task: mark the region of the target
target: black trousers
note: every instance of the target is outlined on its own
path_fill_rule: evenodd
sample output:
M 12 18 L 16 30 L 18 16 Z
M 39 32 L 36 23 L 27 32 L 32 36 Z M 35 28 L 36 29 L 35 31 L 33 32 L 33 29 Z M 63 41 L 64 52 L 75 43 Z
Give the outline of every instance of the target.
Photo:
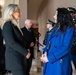
M 32 64 L 32 58 L 28 58 L 30 59 L 27 59 L 27 66 L 26 75 L 30 75 L 30 71 Z

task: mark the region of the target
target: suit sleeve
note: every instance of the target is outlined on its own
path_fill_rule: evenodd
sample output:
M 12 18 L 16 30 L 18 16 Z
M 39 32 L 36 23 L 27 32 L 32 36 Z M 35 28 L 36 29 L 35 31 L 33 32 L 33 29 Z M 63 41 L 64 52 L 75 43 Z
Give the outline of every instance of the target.
M 11 23 L 5 23 L 4 27 L 3 28 L 3 35 L 5 40 L 13 50 L 14 50 L 25 56 L 26 56 L 28 52 L 25 48 L 25 47 L 22 46 L 18 43 L 16 41 L 14 37 L 14 35 L 12 27 L 10 24 Z
M 35 34 L 32 28 L 31 27 L 32 35 L 33 38 L 31 39 L 34 41 L 31 41 L 34 42 L 34 47 L 36 43 L 36 41 Z M 31 43 L 31 42 L 30 42 L 30 43 Z
M 53 53 L 47 56 L 47 57 L 50 63 L 51 62 L 52 63 L 56 61 L 64 56 L 69 53 L 70 50 L 72 46 L 73 42 L 74 34 L 73 36 L 74 30 L 74 28 L 70 27 L 72 28 L 68 28 L 66 32 L 64 37 L 63 44 L 60 48 L 57 48 L 56 52 Z

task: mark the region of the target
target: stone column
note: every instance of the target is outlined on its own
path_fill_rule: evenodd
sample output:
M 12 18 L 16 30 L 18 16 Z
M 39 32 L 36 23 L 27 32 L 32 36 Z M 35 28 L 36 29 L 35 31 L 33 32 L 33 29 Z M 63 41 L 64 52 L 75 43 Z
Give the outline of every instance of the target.
M 24 26 L 24 23 L 27 18 L 27 0 L 19 0 L 19 5 L 21 10 L 21 14 L 20 25 L 19 23 L 20 27 L 22 27 Z

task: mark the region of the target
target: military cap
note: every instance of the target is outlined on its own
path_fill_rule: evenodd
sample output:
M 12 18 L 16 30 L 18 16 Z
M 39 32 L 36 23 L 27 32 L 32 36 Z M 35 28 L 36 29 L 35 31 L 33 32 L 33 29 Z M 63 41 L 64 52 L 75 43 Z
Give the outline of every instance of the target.
M 52 24 L 50 25 L 54 26 L 55 22 L 54 22 L 49 19 L 47 20 L 47 24 Z
M 69 7 L 67 8 L 70 13 L 74 13 L 75 14 L 76 13 L 76 9 L 73 7 Z

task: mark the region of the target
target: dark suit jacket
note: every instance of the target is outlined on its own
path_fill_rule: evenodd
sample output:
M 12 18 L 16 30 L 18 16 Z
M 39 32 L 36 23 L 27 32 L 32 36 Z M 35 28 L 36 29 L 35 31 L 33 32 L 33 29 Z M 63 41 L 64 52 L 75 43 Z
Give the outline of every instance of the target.
M 33 30 L 31 29 L 33 28 L 30 28 L 31 32 L 26 29 L 28 28 L 24 27 L 20 30 L 22 30 L 24 38 L 26 44 L 26 48 L 29 49 L 30 49 L 32 59 L 34 56 L 34 46 L 33 47 L 30 47 L 31 42 L 34 42 L 34 45 L 35 45 L 36 40 L 34 34 Z
M 26 56 L 28 52 L 25 47 L 23 37 L 21 33 L 17 27 L 18 26 L 16 26 L 10 21 L 9 21 L 5 23 L 3 27 L 3 31 L 2 31 L 4 39 L 5 39 L 6 45 L 5 59 L 6 65 L 6 69 L 9 70 L 21 70 L 26 69 L 26 60 L 25 56 Z

